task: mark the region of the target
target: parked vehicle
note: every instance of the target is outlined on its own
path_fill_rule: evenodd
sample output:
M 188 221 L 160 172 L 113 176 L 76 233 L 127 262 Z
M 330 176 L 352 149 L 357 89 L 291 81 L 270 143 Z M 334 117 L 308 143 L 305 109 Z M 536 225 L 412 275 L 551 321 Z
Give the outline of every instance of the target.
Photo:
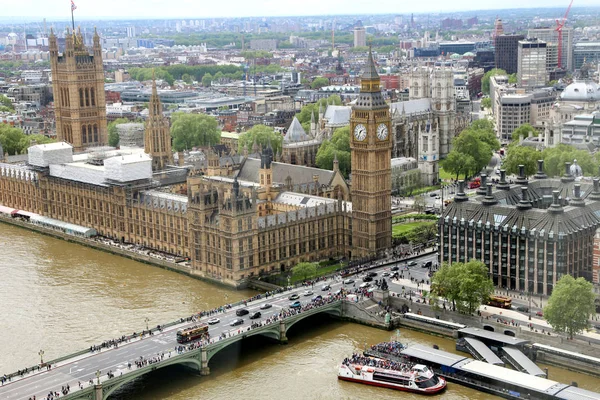
M 247 309 L 238 309 L 236 312 L 236 316 L 242 316 L 250 313 L 249 312 Z

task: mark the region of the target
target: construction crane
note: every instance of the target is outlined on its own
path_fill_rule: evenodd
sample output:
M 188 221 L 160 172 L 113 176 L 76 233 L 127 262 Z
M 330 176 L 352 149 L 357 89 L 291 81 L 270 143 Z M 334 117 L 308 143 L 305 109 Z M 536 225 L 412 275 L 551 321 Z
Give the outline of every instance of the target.
M 573 3 L 573 0 L 571 0 L 569 5 L 564 15 L 561 20 L 557 19 L 556 24 L 557 26 L 555 30 L 558 34 L 558 61 L 557 65 L 559 69 L 562 68 L 562 55 L 563 45 L 562 47 L 563 39 L 562 30 L 567 21 L 567 18 Z

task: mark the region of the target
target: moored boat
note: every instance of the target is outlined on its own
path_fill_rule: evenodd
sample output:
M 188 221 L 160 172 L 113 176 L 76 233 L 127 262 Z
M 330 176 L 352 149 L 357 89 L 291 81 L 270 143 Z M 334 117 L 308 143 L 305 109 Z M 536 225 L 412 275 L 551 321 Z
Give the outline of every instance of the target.
M 436 375 L 426 366 L 418 363 L 410 368 L 399 370 L 383 368 L 369 365 L 356 364 L 346 359 L 339 368 L 338 375 L 338 379 L 375 386 L 398 390 L 428 395 L 436 394 L 442 391 L 446 388 L 446 383 L 445 379 Z

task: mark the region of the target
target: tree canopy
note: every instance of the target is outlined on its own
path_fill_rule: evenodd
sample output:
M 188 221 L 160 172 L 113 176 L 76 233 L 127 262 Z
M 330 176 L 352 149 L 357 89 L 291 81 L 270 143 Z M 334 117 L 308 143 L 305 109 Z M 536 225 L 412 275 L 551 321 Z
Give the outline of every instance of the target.
M 491 109 L 492 103 L 491 104 L 491 99 L 488 97 L 481 99 L 481 107 L 484 109 Z
M 566 333 L 572 339 L 574 335 L 586 329 L 589 325 L 588 318 L 595 313 L 595 295 L 592 290 L 594 286 L 582 277 L 576 279 L 569 275 L 564 275 L 557 283 L 548 301 L 547 305 L 544 309 L 544 316 L 548 323 L 552 326 L 555 331 Z
M 506 71 L 501 69 L 494 68 L 489 71 L 485 73 L 481 81 L 482 88 L 482 92 L 486 94 L 490 94 L 490 79 L 492 76 L 501 75 L 507 75 Z
M 565 162 L 572 162 L 577 159 L 577 164 L 581 167 L 584 175 L 594 175 L 598 170 L 598 159 L 593 158 L 589 152 L 584 150 L 578 150 L 572 146 L 564 144 L 560 144 L 552 148 L 547 148 L 542 151 L 542 158 L 544 161 L 544 168 L 547 175 L 551 177 L 563 175 L 565 171 Z
M 249 130 L 243 133 L 239 136 L 238 145 L 239 153 L 243 152 L 245 146 L 247 146 L 249 152 L 252 152 L 252 148 L 255 142 L 259 147 L 259 152 L 262 147 L 266 147 L 269 142 L 270 141 L 274 154 L 281 150 L 283 137 L 282 135 L 274 131 L 273 128 L 263 125 L 255 125 Z
M 35 140 L 35 144 L 44 144 L 53 142 L 55 141 L 41 134 L 25 135 L 21 129 L 13 127 L 7 124 L 0 124 L 0 144 L 2 145 L 3 151 L 9 155 L 25 154 L 27 150 Z
M 483 262 L 473 259 L 466 263 L 459 262 L 451 264 L 444 263 L 440 269 L 433 275 L 431 288 L 434 295 L 445 298 L 452 303 L 453 309 L 457 309 L 462 312 L 473 313 L 477 307 L 488 299 L 493 290 L 493 283 L 488 274 L 488 269 Z
M 320 146 L 316 158 L 316 163 L 319 168 L 332 170 L 334 159 L 337 156 L 340 171 L 344 177 L 348 178 L 351 168 L 350 133 L 350 127 L 343 127 L 335 130 L 330 140 L 324 140 Z
M 300 113 L 296 114 L 297 118 L 302 125 L 305 130 L 308 131 L 310 127 L 311 113 L 313 113 L 316 121 L 318 120 L 318 111 L 320 105 L 324 110 L 328 103 L 335 105 L 341 105 L 342 103 L 340 96 L 336 95 L 332 95 L 325 99 L 321 99 L 315 103 L 307 104 L 301 108 Z
M 531 132 L 533 136 L 537 137 L 538 136 L 538 132 L 531 124 L 527 123 L 523 124 L 513 131 L 512 136 L 512 141 L 520 141 L 521 138 L 527 138 Z
M 537 160 L 542 159 L 542 152 L 541 152 L 534 148 L 526 146 L 521 146 L 516 143 L 509 146 L 505 160 L 503 162 L 503 167 L 507 172 L 507 174 L 519 174 L 519 165 L 524 165 L 526 175 L 529 176 L 534 175 L 537 171 Z
M 109 123 L 107 128 L 108 132 L 108 142 L 109 146 L 115 147 L 119 146 L 120 139 L 118 131 L 116 127 L 121 124 L 130 122 L 128 119 L 124 118 L 119 118 Z
M 291 269 L 293 277 L 298 277 L 303 280 L 315 276 L 317 272 L 317 264 L 310 262 L 303 262 L 299 263 Z
M 451 151 L 443 162 L 443 169 L 457 176 L 464 174 L 467 177 L 474 176 L 490 163 L 492 152 L 500 148 L 500 144 L 493 130 L 493 124 L 487 120 L 477 120 L 453 139 L 453 145 Z
M 13 111 L 14 109 L 14 107 L 10 99 L 4 95 L 0 94 L 0 112 L 3 111 Z
M 208 146 L 220 143 L 220 131 L 216 120 L 214 117 L 204 114 L 190 114 L 178 112 L 172 115 L 171 135 L 173 139 L 173 150 L 178 151 L 188 150 L 198 146 Z
M 311 86 L 312 89 L 319 89 L 325 86 L 327 86 L 329 85 L 329 81 L 327 78 L 323 77 L 317 77 L 312 81 Z

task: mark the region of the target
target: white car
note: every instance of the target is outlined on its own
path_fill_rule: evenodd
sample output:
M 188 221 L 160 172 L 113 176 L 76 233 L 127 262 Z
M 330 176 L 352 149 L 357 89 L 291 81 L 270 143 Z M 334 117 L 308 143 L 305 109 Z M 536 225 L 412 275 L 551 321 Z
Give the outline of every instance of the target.
M 354 280 L 352 279 L 347 279 L 342 282 L 345 284 L 353 284 L 354 282 Z
M 309 290 L 306 290 L 303 294 L 303 296 L 307 297 L 313 295 L 313 291 Z
M 365 282 L 363 283 L 358 287 L 362 288 L 366 288 L 370 286 L 370 283 L 369 282 Z
M 207 323 L 210 325 L 218 324 L 220 321 L 220 319 L 218 318 L 212 318 L 208 320 L 207 319 Z

